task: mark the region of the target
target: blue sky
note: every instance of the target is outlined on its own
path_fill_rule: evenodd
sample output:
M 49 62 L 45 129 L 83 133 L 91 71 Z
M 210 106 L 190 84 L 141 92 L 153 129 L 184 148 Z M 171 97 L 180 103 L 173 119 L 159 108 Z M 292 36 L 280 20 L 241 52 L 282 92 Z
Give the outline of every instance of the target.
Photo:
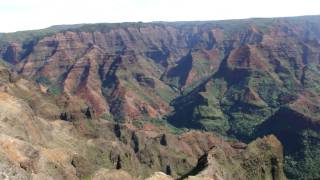
M 176 21 L 207 20 L 236 19 L 255 17 L 279 17 L 286 16 L 315 15 L 320 14 L 320 0 L 0 0 L 0 15 L 1 19 L 0 28 L 0 32 L 10 32 L 24 30 L 44 28 L 52 25 L 65 24 L 90 23 L 105 22 L 117 22 L 140 21 L 148 22 L 151 21 Z

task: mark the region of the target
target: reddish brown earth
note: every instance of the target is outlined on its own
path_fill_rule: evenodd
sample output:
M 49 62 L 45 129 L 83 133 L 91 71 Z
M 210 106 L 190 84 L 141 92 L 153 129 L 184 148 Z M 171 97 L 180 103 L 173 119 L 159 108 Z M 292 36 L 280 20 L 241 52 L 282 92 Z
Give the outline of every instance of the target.
M 37 87 L 34 83 L 21 78 L 11 79 L 11 72 L 2 67 L 0 73 L 8 75 L 1 77 L 0 94 L 0 177 L 6 179 L 92 179 L 96 180 L 105 179 L 142 179 L 158 171 L 162 171 L 168 174 L 156 173 L 149 178 L 154 179 L 179 177 L 187 173 L 196 165 L 198 158 L 214 147 L 220 149 L 232 158 L 246 149 L 248 145 L 235 141 L 226 141 L 219 137 L 209 133 L 193 131 L 187 132 L 177 135 L 170 133 L 169 129 L 163 126 L 158 127 L 151 124 L 145 124 L 142 129 L 131 124 L 116 124 L 100 118 L 96 118 L 95 113 L 90 110 L 85 111 L 81 109 L 69 110 L 68 118 L 60 119 L 59 114 L 68 109 L 61 108 L 60 101 L 51 96 L 46 95 L 46 91 L 40 91 L 41 87 Z M 275 146 L 282 152 L 281 143 Z M 281 155 L 283 152 L 271 153 L 275 156 Z M 253 157 L 258 156 L 252 152 Z M 277 168 L 282 172 L 282 167 Z M 268 176 L 269 172 L 264 175 Z
M 237 20 L 209 22 L 143 23 L 102 24 L 70 26 L 59 30 L 51 28 L 33 32 L 21 32 L 1 35 L 0 44 L 0 60 L 15 73 L 10 74 L 3 70 L 4 83 L 18 81 L 18 85 L 3 86 L 3 91 L 26 100 L 37 115 L 46 119 L 60 119 L 73 122 L 79 119 L 106 119 L 117 122 L 121 122 L 145 128 L 145 132 L 151 132 L 158 128 L 143 124 L 147 122 L 163 123 L 162 118 L 179 128 L 201 129 L 241 140 L 248 143 L 262 135 L 275 134 L 284 145 L 286 157 L 286 172 L 292 178 L 311 178 L 320 177 L 316 167 L 320 167 L 320 156 L 317 150 L 320 145 L 319 136 L 320 110 L 320 16 L 307 16 L 305 17 Z M 83 124 L 77 124 L 83 134 L 90 136 Z M 31 91 L 25 92 L 29 83 L 35 81 Z M 48 98 L 52 104 L 43 102 L 43 98 Z M 184 153 L 194 154 L 195 148 Z M 291 151 L 292 143 L 297 148 Z M 10 86 L 17 86 L 21 89 L 10 88 Z M 303 164 L 299 168 L 294 164 Z
M 24 76 L 36 79 L 41 77 L 50 80 L 51 85 L 67 94 L 84 100 L 91 105 L 98 115 L 107 114 L 126 119 L 142 119 L 146 117 L 159 118 L 173 110 L 168 103 L 178 96 L 180 92 L 194 87 L 207 78 L 212 76 L 219 68 L 223 68 L 223 59 L 226 58 L 227 67 L 231 70 L 230 77 L 239 69 L 249 69 L 253 71 L 260 71 L 268 73 L 274 81 L 281 85 L 283 80 L 279 75 L 280 71 L 295 71 L 292 81 L 297 86 L 303 85 L 303 73 L 309 64 L 319 63 L 319 44 L 317 35 L 319 26 L 311 23 L 317 22 L 317 17 L 312 17 L 310 21 L 312 28 L 305 28 L 301 25 L 310 23 L 307 18 L 297 22 L 293 19 L 257 20 L 245 20 L 237 22 L 212 22 L 176 24 L 172 23 L 136 24 L 88 26 L 72 30 L 67 30 L 43 37 L 31 43 L 11 42 L 0 49 L 4 60 L 15 65 L 18 72 Z

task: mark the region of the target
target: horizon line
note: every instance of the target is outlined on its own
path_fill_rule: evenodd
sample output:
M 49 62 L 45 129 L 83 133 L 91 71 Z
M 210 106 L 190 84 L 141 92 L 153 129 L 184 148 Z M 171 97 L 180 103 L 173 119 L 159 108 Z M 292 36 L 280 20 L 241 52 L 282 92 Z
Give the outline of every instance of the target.
M 201 20 L 171 20 L 173 21 L 168 20 L 164 20 L 146 21 L 129 21 L 109 22 L 95 22 L 73 23 L 68 24 L 70 23 L 55 24 L 42 28 L 29 29 L 12 31 L 4 32 L 0 32 L 0 34 L 10 34 L 15 33 L 32 31 L 43 30 L 51 28 L 57 26 L 73 26 L 80 25 L 78 26 L 85 25 L 104 24 L 115 24 L 134 23 L 145 23 L 143 24 L 152 23 L 170 23 L 197 22 L 213 22 L 226 21 L 241 20 L 260 19 L 270 19 L 289 18 L 309 17 L 311 17 L 320 16 L 320 14 L 312 14 L 308 15 L 302 15 L 284 16 L 280 16 L 262 17 L 258 17 L 238 18 L 231 18 L 221 19 Z

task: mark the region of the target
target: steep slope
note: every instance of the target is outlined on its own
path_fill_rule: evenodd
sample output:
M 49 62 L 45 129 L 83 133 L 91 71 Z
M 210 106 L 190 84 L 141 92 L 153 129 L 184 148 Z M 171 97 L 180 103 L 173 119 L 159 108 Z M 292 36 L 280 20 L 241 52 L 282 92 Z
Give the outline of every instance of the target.
M 301 97 L 297 102 L 281 108 L 259 126 L 256 130 L 257 135 L 274 134 L 283 142 L 286 161 L 287 164 L 286 169 L 288 176 L 296 178 L 304 177 L 306 179 L 310 179 L 320 176 L 318 168 L 319 166 L 319 134 L 320 127 L 319 120 L 319 116 L 320 108 L 311 102 Z
M 293 136 L 286 136 L 287 131 L 299 136 L 310 130 L 318 132 L 309 121 L 319 122 L 320 80 L 320 16 L 302 17 L 266 19 L 255 19 L 207 22 L 139 23 L 82 25 L 46 31 L 34 32 L 30 36 L 26 33 L 18 34 L 2 34 L 0 38 L 7 37 L 1 41 L 0 58 L 15 69 L 17 73 L 29 79 L 35 80 L 43 92 L 55 96 L 53 100 L 56 108 L 52 112 L 49 107 L 38 111 L 50 118 L 58 117 L 70 121 L 92 115 L 111 118 L 118 122 L 136 123 L 140 120 L 168 119 L 175 127 L 199 129 L 210 131 L 249 142 L 259 136 L 275 133 L 284 145 L 286 156 L 286 169 L 290 178 L 310 178 L 304 172 L 307 168 L 313 178 L 320 177 L 317 173 L 318 164 L 312 160 L 320 157 L 313 147 L 318 147 L 319 143 L 310 135 L 295 139 L 298 147 L 296 152 L 287 151 L 292 147 L 286 142 Z M 302 122 L 303 128 L 297 126 L 289 130 L 286 124 L 297 119 Z M 33 106 L 39 106 L 38 101 L 44 97 L 29 100 Z M 308 161 L 300 170 L 294 163 Z M 296 155 L 300 151 L 303 155 Z
M 236 47 L 232 46 L 220 65 L 219 69 L 213 76 L 186 95 L 178 98 L 173 103 L 176 112 L 170 117 L 170 121 L 177 126 L 204 129 L 235 137 L 248 141 L 262 134 L 276 134 L 284 144 L 286 157 L 286 172 L 290 178 L 312 178 L 319 177 L 318 170 L 318 153 L 316 149 L 319 145 L 318 136 L 318 129 L 314 129 L 314 125 L 306 118 L 300 118 L 305 116 L 312 117 L 314 123 L 319 122 L 319 83 L 319 28 L 308 29 L 308 25 L 298 27 L 287 22 L 288 24 L 279 24 L 279 27 L 271 27 L 270 34 L 264 34 L 261 41 Z M 285 114 L 283 109 L 288 105 L 296 107 Z M 298 119 L 303 122 L 291 128 L 290 124 Z M 310 34 L 318 34 L 312 38 Z M 280 112 L 281 117 L 277 117 Z M 294 149 L 291 144 L 294 143 Z
M 12 72 L 1 66 L 0 70 L 2 74 L 0 88 L 0 174 L 2 179 L 55 179 L 59 180 L 66 179 L 142 179 L 157 171 L 162 171 L 173 177 L 178 177 L 188 172 L 196 165 L 197 159 L 212 147 L 220 147 L 227 152 L 232 151 L 234 155 L 241 154 L 240 148 L 246 148 L 245 144 L 235 141 L 226 142 L 221 138 L 208 133 L 192 131 L 177 135 L 170 133 L 168 127 L 162 126 L 157 127 L 147 123 L 141 128 L 132 124 L 119 124 L 103 119 L 95 118 L 95 114 L 90 110 L 83 111 L 76 108 L 65 107 L 59 96 L 49 95 L 34 83 L 18 77 L 12 80 Z M 271 153 L 275 156 L 282 155 L 281 150 Z M 252 156 L 258 156 L 252 152 Z
M 247 32 L 247 35 L 240 39 L 233 38 L 233 42 L 228 46 L 224 46 L 225 54 L 217 72 L 189 93 L 184 96 L 178 98 L 173 103 L 176 112 L 172 118 L 172 122 L 178 125 L 185 123 L 188 126 L 198 127 L 216 131 L 225 134 L 231 134 L 246 139 L 252 137 L 253 129 L 256 125 L 261 123 L 276 111 L 280 106 L 293 102 L 300 96 L 315 102 L 319 101 L 319 92 L 317 89 L 319 78 L 319 57 L 320 53 L 319 44 L 319 36 L 309 37 L 312 34 L 319 33 L 319 27 L 315 27 L 311 30 L 306 27 L 296 25 L 291 21 L 280 21 L 276 26 L 271 26 L 263 33 L 261 27 L 254 27 L 254 23 Z
M 281 144 L 273 135 L 266 137 L 260 139 L 260 138 L 250 143 L 248 147 L 244 148 L 237 153 L 231 151 L 227 151 L 220 147 L 214 147 L 199 159 L 197 166 L 187 175 L 197 174 L 195 177 L 203 178 L 210 178 L 219 180 L 222 179 L 226 180 L 243 179 L 243 180 L 250 179 L 254 180 L 255 179 L 278 179 L 276 180 L 286 179 L 283 170 L 283 158 L 281 154 L 282 150 Z M 192 179 L 192 176 L 188 178 Z M 238 145 L 237 147 L 242 147 Z

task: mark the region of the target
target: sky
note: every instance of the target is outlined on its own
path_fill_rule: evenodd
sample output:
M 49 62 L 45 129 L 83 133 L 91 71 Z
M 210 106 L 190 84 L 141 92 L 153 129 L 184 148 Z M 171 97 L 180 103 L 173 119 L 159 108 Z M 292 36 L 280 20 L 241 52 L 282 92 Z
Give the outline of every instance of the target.
M 320 15 L 320 0 L 0 0 L 0 32 L 11 32 L 24 30 L 39 29 L 48 27 L 52 25 L 88 23 L 115 22 L 133 22 L 140 21 L 144 22 L 157 21 L 183 21 L 206 20 L 239 19 L 257 17 L 279 17 L 290 16 L 313 15 Z

